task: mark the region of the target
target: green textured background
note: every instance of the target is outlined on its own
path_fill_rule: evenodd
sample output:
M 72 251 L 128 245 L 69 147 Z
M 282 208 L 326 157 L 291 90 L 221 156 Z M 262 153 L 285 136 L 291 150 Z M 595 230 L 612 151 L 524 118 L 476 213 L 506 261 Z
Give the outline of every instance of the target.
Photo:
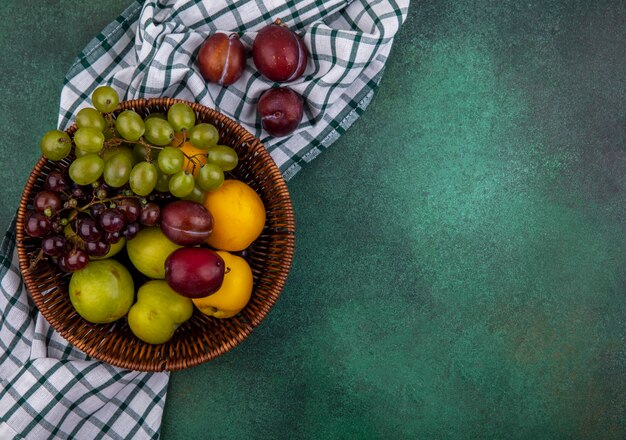
M 366 113 L 336 144 L 289 182 L 297 218 L 297 252 L 285 292 L 266 320 L 248 340 L 216 361 L 172 375 L 162 428 L 163 439 L 241 438 L 620 439 L 624 436 L 626 245 L 626 9 L 622 1 L 413 1 L 405 24 L 398 35 L 379 91 Z M 0 229 L 7 227 L 30 169 L 37 160 L 39 135 L 56 124 L 61 81 L 76 53 L 127 5 L 127 0 L 69 1 L 3 0 L 0 9 L 4 22 L 0 30 L 0 129 Z

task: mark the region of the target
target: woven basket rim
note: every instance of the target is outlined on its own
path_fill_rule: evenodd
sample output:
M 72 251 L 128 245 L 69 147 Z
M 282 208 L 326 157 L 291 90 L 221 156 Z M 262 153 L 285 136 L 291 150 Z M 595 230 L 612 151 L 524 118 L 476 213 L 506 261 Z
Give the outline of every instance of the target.
M 223 132 L 237 139 L 240 145 L 246 145 L 248 154 L 254 157 L 253 164 L 262 164 L 264 173 L 262 177 L 272 184 L 272 207 L 277 203 L 280 208 L 280 238 L 285 247 L 278 261 L 272 267 L 271 281 L 275 284 L 269 288 L 269 295 L 249 317 L 245 308 L 236 319 L 236 329 L 220 346 L 202 353 L 196 353 L 185 358 L 168 359 L 155 362 L 151 360 L 137 361 L 108 356 L 106 348 L 75 336 L 73 332 L 78 325 L 69 325 L 56 319 L 33 275 L 29 270 L 30 263 L 25 244 L 26 237 L 23 229 L 23 225 L 30 201 L 37 184 L 49 162 L 46 158 L 41 157 L 33 169 L 23 190 L 19 205 L 16 224 L 16 241 L 20 270 L 28 291 L 39 311 L 55 330 L 71 344 L 93 358 L 121 368 L 142 371 L 174 371 L 189 368 L 210 361 L 232 349 L 248 337 L 252 332 L 264 319 L 275 303 L 283 289 L 293 261 L 295 241 L 295 225 L 293 207 L 286 183 L 276 164 L 260 140 L 231 118 L 215 110 L 198 103 L 176 98 L 145 98 L 123 101 L 113 113 L 117 114 L 126 109 L 137 109 L 153 111 L 159 108 L 167 108 L 178 102 L 186 103 L 205 119 L 219 121 L 220 138 Z M 64 130 L 71 136 L 77 128 L 75 124 Z M 150 350 L 149 344 L 138 342 L 145 350 Z M 85 326 L 98 326 L 98 324 L 90 324 L 83 320 Z M 255 284 L 253 294 L 260 288 Z M 269 220 L 265 220 L 267 229 Z M 187 352 L 183 346 L 183 352 Z

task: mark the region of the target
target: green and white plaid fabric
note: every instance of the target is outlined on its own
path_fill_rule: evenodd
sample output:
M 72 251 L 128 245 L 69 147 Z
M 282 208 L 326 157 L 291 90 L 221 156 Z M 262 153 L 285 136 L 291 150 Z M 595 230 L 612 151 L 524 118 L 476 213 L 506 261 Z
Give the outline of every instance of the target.
M 314 0 L 170 1 L 160 0 L 134 3 L 87 46 L 68 73 L 62 94 L 59 127 L 67 127 L 79 109 L 89 104 L 89 97 L 94 88 L 104 84 L 113 85 L 124 99 L 169 96 L 200 102 L 231 117 L 261 139 L 287 180 L 334 142 L 353 123 L 369 104 L 378 85 L 395 35 L 407 13 L 409 0 Z M 218 31 L 239 34 L 245 46 L 251 48 L 257 31 L 277 18 L 302 35 L 310 56 L 304 75 L 287 86 L 303 95 L 306 102 L 304 119 L 298 130 L 286 138 L 272 138 L 263 132 L 256 111 L 256 104 L 261 93 L 274 85 L 257 72 L 250 56 L 243 76 L 236 83 L 227 87 L 205 83 L 196 66 L 196 59 L 199 48 L 207 36 Z
M 93 360 L 71 345 L 49 326 L 47 322 L 37 311 L 25 288 L 19 272 L 13 225 L 4 238 L 0 247 L 0 309 L 2 313 L 0 321 L 0 439 L 94 439 L 98 438 L 117 439 L 157 439 L 167 389 L 168 377 L 166 373 L 151 374 L 119 369 L 102 362 Z
M 81 53 L 68 73 L 62 93 L 58 126 L 63 129 L 70 125 L 79 109 L 90 104 L 90 93 L 99 85 L 113 85 L 124 99 L 170 96 L 199 102 L 234 118 L 263 141 L 286 179 L 290 178 L 347 130 L 368 105 L 381 78 L 394 36 L 406 16 L 410 0 L 245 0 L 239 1 L 217 0 L 137 0 L 117 19 L 103 30 Z M 0 247 L 0 312 L 0 439 L 150 439 L 158 437 L 168 380 L 167 373 L 142 373 L 119 369 L 90 359 L 58 335 L 37 311 L 26 291 L 18 269 L 13 226 Z M 304 75 L 289 85 L 306 99 L 305 117 L 299 129 L 287 138 L 271 138 L 261 131 L 255 105 L 262 91 L 274 85 L 256 73 L 250 57 L 243 77 L 227 88 L 204 82 L 195 65 L 198 49 L 207 36 L 217 31 L 237 32 L 246 46 L 250 47 L 258 30 L 278 18 L 302 35 L 311 55 Z

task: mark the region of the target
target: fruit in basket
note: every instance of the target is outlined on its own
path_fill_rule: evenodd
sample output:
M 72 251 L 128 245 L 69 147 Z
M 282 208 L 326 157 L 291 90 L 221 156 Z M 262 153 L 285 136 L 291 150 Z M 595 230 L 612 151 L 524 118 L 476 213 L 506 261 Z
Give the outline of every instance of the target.
M 52 130 L 45 133 L 40 142 L 40 146 L 43 156 L 50 160 L 56 161 L 61 160 L 68 156 L 71 150 L 72 143 L 68 134 L 59 130 Z
M 168 110 L 167 115 L 167 120 L 173 128 L 175 132 L 181 132 L 184 130 L 188 131 L 195 125 L 196 117 L 195 113 L 191 107 L 184 103 L 181 102 L 173 104 Z
M 118 152 L 105 161 L 103 172 L 103 178 L 106 184 L 113 188 L 118 188 L 128 183 L 133 166 L 132 155 L 122 152 Z
M 168 175 L 175 174 L 183 169 L 184 161 L 185 157 L 183 152 L 179 149 L 174 147 L 168 146 L 170 147 L 164 147 L 159 153 L 157 158 L 158 162 L 159 169 L 164 173 Z
M 213 191 L 220 187 L 224 180 L 224 170 L 214 163 L 207 163 L 201 166 L 197 172 L 196 179 L 197 185 L 203 193 L 204 191 Z M 201 203 L 204 196 L 204 193 L 202 197 L 197 201 Z
M 169 144 L 174 138 L 174 130 L 168 121 L 158 118 L 150 118 L 145 121 L 145 131 L 144 136 L 145 140 L 154 145 L 159 146 L 164 146 Z
M 78 128 L 75 133 L 73 139 L 77 149 L 81 150 L 85 153 L 98 153 L 103 147 L 105 138 L 103 132 L 94 128 L 88 127 Z
M 116 108 L 119 103 L 119 96 L 115 89 L 109 86 L 100 86 L 94 90 L 91 97 L 93 106 L 99 111 L 104 113 L 108 113 L 112 112 Z
M 219 140 L 219 133 L 217 129 L 214 125 L 207 123 L 199 123 L 192 127 L 189 131 L 189 142 L 197 148 L 202 149 L 206 149 L 217 144 Z
M 120 210 L 124 215 L 126 222 L 130 223 L 135 222 L 139 219 L 141 213 L 142 207 L 140 203 L 134 198 L 123 198 L 116 201 L 116 208 Z
M 107 259 L 112 257 L 116 255 L 124 249 L 126 242 L 125 237 L 120 237 L 117 241 L 113 242 L 109 241 L 110 246 L 109 250 L 105 255 L 101 256 L 96 256 L 90 255 L 90 260 L 98 260 Z
M 277 87 L 269 89 L 262 94 L 257 105 L 257 110 L 261 118 L 262 126 L 270 135 L 278 137 L 288 135 L 295 131 L 302 119 L 303 115 L 303 99 L 298 93 L 288 88 Z
M 43 238 L 41 246 L 43 253 L 49 256 L 60 256 L 65 252 L 67 244 L 67 240 L 61 235 L 53 235 Z
M 138 271 L 147 276 L 154 279 L 165 279 L 165 261 L 170 254 L 181 247 L 181 246 L 174 243 L 165 236 L 159 227 L 148 227 L 140 230 L 134 238 L 127 241 L 126 247 L 130 261 Z
M 144 121 L 139 114 L 132 110 L 123 110 L 117 117 L 115 121 L 115 128 L 124 139 L 130 141 L 137 141 L 140 137 L 144 135 L 145 129 L 145 125 Z
M 307 50 L 301 38 L 294 32 L 285 26 L 280 20 L 276 20 L 275 23 L 268 25 L 259 31 L 253 43 L 252 51 L 254 63 L 259 72 L 271 81 L 280 82 L 292 81 L 298 79 L 305 70 L 307 62 Z
M 155 203 L 148 203 L 142 207 L 138 220 L 140 224 L 146 226 L 155 226 L 159 221 L 161 217 L 161 210 L 159 206 Z
M 146 196 L 154 190 L 157 182 L 157 170 L 154 164 L 146 162 L 138 162 L 132 169 L 129 175 L 129 182 L 131 190 L 136 194 L 142 196 Z
M 246 51 L 237 34 L 233 34 L 227 35 L 223 33 L 217 33 L 208 37 L 202 45 L 198 54 L 198 66 L 201 74 L 206 81 L 216 83 L 225 86 L 229 85 L 237 81 L 241 76 L 244 70 L 246 61 Z
M 204 314 L 218 318 L 229 318 L 234 316 L 246 306 L 250 299 L 253 287 L 253 275 L 250 267 L 244 258 L 229 253 L 224 251 L 217 251 L 217 253 L 223 260 L 226 268 L 222 285 L 216 292 L 209 296 L 200 298 L 193 298 L 192 300 L 196 307 Z
M 224 171 L 231 171 L 237 166 L 238 162 L 238 156 L 236 152 L 233 148 L 225 145 L 215 145 L 217 146 L 210 147 L 207 151 L 207 162 L 209 162 L 217 165 Z
M 210 295 L 219 289 L 222 284 L 224 276 L 225 268 L 223 259 L 214 251 L 203 247 L 183 247 L 171 253 L 165 262 L 165 278 L 169 286 L 175 291 L 180 294 L 191 298 L 204 297 Z
M 68 181 L 65 175 L 59 171 L 51 171 L 46 177 L 45 184 L 45 188 L 51 191 L 57 192 L 66 191 L 69 187 Z
M 111 259 L 89 262 L 83 269 L 73 273 L 69 285 L 69 294 L 72 305 L 83 318 L 93 323 L 109 323 L 121 318 L 127 314 L 134 301 L 134 286 L 132 277 L 128 270 L 120 263 Z
M 31 237 L 38 238 L 44 237 L 48 235 L 52 232 L 52 225 L 49 219 L 44 214 L 40 212 L 35 211 L 27 214 L 24 223 L 24 229 L 25 233 Z
M 213 229 L 206 242 L 217 250 L 238 251 L 246 249 L 261 233 L 265 225 L 266 215 L 265 208 L 261 199 L 254 189 L 242 181 L 229 179 L 224 181 L 221 187 L 212 192 L 206 193 L 204 201 L 204 205 L 214 218 Z
M 190 299 L 180 295 L 171 289 L 165 281 L 157 280 L 151 280 L 142 285 L 138 290 L 136 303 L 131 307 L 128 313 L 128 323 L 133 334 L 145 342 L 152 344 L 161 344 L 166 342 L 171 338 L 178 327 L 192 316 L 193 310 L 193 304 Z
M 62 209 L 63 203 L 60 197 L 56 192 L 44 190 L 39 192 L 35 197 L 33 203 L 35 210 L 44 213 L 48 210 L 51 215 L 58 212 Z
M 69 167 L 69 176 L 77 185 L 89 185 L 97 181 L 104 171 L 104 162 L 96 153 L 90 153 L 74 160 Z
M 160 227 L 165 236 L 175 243 L 182 246 L 192 246 L 201 244 L 206 241 L 212 230 L 213 224 L 213 218 L 208 210 L 201 204 L 190 201 L 178 200 L 167 204 L 162 210 Z
M 78 128 L 92 128 L 100 132 L 104 131 L 106 127 L 106 122 L 100 112 L 94 108 L 90 107 L 85 107 L 78 112 L 76 116 L 76 124 Z
M 168 188 L 170 193 L 176 197 L 181 198 L 188 196 L 193 190 L 195 184 L 194 175 L 186 171 L 182 170 L 171 176 L 168 182 Z

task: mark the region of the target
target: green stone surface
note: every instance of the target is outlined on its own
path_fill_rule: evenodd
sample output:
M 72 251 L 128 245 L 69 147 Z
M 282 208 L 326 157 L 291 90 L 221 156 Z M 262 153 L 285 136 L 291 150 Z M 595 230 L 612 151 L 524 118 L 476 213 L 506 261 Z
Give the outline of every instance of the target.
M 397 37 L 379 92 L 366 112 L 342 138 L 289 182 L 297 220 L 297 247 L 293 268 L 282 296 L 261 326 L 241 345 L 213 362 L 172 374 L 162 428 L 162 439 L 219 438 L 315 439 L 356 438 L 491 439 L 622 439 L 624 431 L 626 272 L 626 11 L 622 1 L 440 1 L 413 1 L 407 21 Z M 39 156 L 38 138 L 55 125 L 62 79 L 76 53 L 127 5 L 127 0 L 71 1 L 0 1 L 0 49 L 1 53 L 0 228 L 8 227 L 28 174 Z

